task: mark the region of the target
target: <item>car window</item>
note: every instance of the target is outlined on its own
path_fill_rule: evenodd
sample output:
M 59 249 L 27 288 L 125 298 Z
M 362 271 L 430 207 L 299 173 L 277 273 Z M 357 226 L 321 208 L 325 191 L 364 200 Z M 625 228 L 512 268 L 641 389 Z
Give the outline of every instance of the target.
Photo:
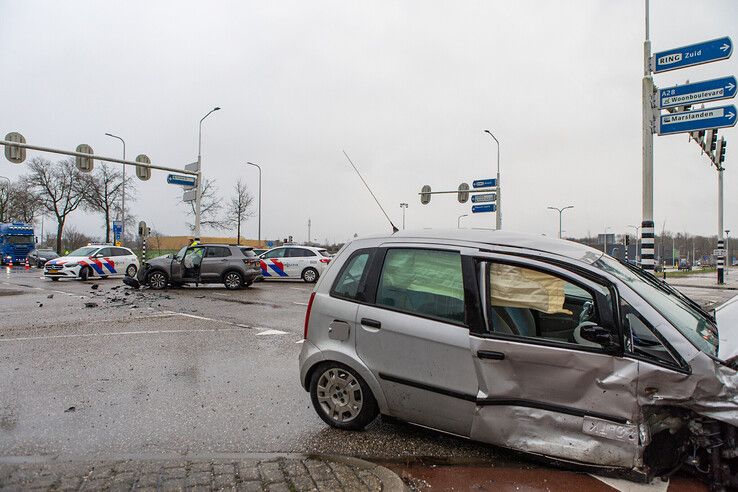
M 112 248 L 114 257 L 115 256 L 132 256 L 132 252 L 124 248 L 114 247 L 116 248 Z
M 325 257 L 331 257 L 331 255 L 328 251 L 324 249 L 323 249 L 318 250 L 319 254 Z
M 463 280 L 460 253 L 449 251 L 398 248 L 388 250 L 384 262 L 379 282 L 376 298 L 377 305 L 384 306 L 400 311 L 462 323 L 465 321 Z
M 365 281 L 366 277 L 366 267 L 371 254 L 371 250 L 364 250 L 355 252 L 342 269 L 337 278 L 333 286 L 331 294 L 338 297 L 354 300 L 359 300 L 360 289 Z
M 207 246 L 206 258 L 218 258 L 231 256 L 230 248 L 219 246 Z
M 107 247 L 103 248 L 102 248 L 95 254 L 104 257 L 109 257 L 113 256 L 112 249 L 113 248 Z
M 588 347 L 601 348 L 600 344 L 584 340 L 581 336 L 581 327 L 600 324 L 599 311 L 595 296 L 586 289 L 554 274 L 518 266 L 499 263 L 488 263 L 489 302 L 488 320 L 491 325 L 490 331 L 509 336 L 537 339 Z M 601 293 L 609 297 L 609 293 L 603 286 Z
M 89 256 L 93 254 L 94 252 L 98 250 L 98 248 L 96 247 L 82 247 L 69 253 L 68 256 Z
M 285 252 L 287 248 L 280 248 L 272 250 L 271 250 L 264 254 L 264 258 L 280 258 L 285 256 Z
M 314 252 L 304 248 L 288 248 L 288 252 L 286 256 L 289 257 L 308 257 L 317 256 Z
M 187 246 L 184 246 L 175 254 L 174 259 L 180 261 L 184 258 L 185 253 L 187 249 Z
M 256 255 L 253 248 L 247 247 L 241 247 L 240 249 L 244 256 L 247 257 L 255 257 Z
M 626 352 L 643 357 L 652 361 L 664 363 L 678 367 L 680 365 L 672 355 L 670 351 L 658 337 L 652 325 L 637 311 L 626 301 L 621 298 L 620 306 L 621 318 L 624 329 Z

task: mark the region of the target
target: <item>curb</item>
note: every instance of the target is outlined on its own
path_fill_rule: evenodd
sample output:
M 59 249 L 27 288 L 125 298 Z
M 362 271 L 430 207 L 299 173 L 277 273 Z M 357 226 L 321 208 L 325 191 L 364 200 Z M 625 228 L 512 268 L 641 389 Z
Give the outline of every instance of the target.
M 280 458 L 295 460 L 303 460 L 307 459 L 338 463 L 354 468 L 370 472 L 380 479 L 383 485 L 382 490 L 393 492 L 405 492 L 409 490 L 398 474 L 385 467 L 360 458 L 349 456 L 309 453 L 228 453 L 188 454 L 157 454 L 146 453 L 142 454 L 77 455 L 61 455 L 0 456 L 0 465 L 31 465 L 54 464 L 78 462 L 109 462 L 132 461 L 140 462 L 173 461 L 181 462 L 186 461 L 194 462 L 213 461 L 246 460 L 265 461 Z

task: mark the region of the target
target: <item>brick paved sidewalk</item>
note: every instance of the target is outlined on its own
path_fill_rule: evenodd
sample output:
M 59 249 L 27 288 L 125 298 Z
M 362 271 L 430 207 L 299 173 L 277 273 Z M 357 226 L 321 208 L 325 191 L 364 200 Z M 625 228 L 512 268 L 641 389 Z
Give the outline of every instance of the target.
M 73 491 L 102 490 L 120 491 L 189 490 L 286 491 L 399 491 L 405 489 L 402 481 L 394 472 L 366 461 L 348 457 L 290 454 L 246 454 L 242 455 L 220 455 L 214 459 L 157 457 L 104 460 L 53 459 L 26 457 L 0 458 L 0 491 L 33 490 Z

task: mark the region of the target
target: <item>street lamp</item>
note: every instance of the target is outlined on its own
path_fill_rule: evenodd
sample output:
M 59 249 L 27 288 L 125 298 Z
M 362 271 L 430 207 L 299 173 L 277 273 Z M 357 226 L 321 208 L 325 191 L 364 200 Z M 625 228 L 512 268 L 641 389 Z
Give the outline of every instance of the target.
M 121 237 L 124 241 L 125 237 L 125 196 L 126 174 L 126 166 L 127 165 L 123 164 L 122 181 L 122 199 L 121 218 L 122 226 L 121 233 Z M 105 135 L 119 140 L 122 142 L 123 148 L 123 160 L 127 159 L 126 158 L 126 144 L 124 139 L 119 136 L 106 132 Z
M 457 220 L 457 229 L 461 228 L 460 227 L 460 222 L 461 218 L 466 217 L 469 215 L 467 214 L 462 214 L 464 215 L 460 215 Z
M 409 205 L 407 204 L 409 203 L 400 203 L 400 206 L 402 210 L 402 228 L 404 231 L 405 227 L 405 212 Z
M 222 109 L 219 107 L 215 107 L 209 111 L 206 115 L 201 118 L 199 122 L 198 141 L 197 178 L 196 198 L 195 223 L 194 232 L 195 240 L 200 241 L 201 209 L 201 202 L 203 185 L 202 182 L 201 157 L 201 143 L 202 123 L 213 112 Z
M 260 247 L 261 245 L 261 232 L 262 198 L 261 200 L 262 194 L 261 190 L 262 172 L 260 166 L 256 164 L 251 162 L 247 162 L 246 165 L 250 165 L 255 167 L 258 169 L 259 173 L 258 198 L 259 203 L 258 206 L 259 211 L 258 214 L 258 241 Z
M 549 209 L 558 211 L 559 215 L 559 232 L 558 236 L 560 240 L 562 237 L 562 212 L 568 209 L 574 208 L 574 206 L 569 205 L 571 206 L 566 206 L 562 208 L 559 208 L 551 206 L 547 207 Z
M 639 232 L 641 228 L 641 226 L 633 225 L 628 225 L 629 228 L 631 228 L 635 229 L 636 245 L 636 262 L 638 259 L 638 255 L 640 251 L 640 239 Z
M 495 141 L 497 145 L 497 176 L 496 183 L 497 187 L 496 208 L 496 229 L 500 231 L 502 222 L 501 217 L 501 193 L 500 170 L 500 144 L 497 138 L 488 130 L 484 130 L 484 132 L 489 134 Z

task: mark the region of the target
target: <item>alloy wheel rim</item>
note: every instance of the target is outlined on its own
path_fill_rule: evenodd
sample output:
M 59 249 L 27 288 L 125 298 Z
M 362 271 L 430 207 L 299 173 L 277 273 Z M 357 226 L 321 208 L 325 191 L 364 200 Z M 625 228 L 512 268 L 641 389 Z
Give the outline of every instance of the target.
M 226 283 L 229 288 L 234 288 L 239 286 L 240 284 L 240 277 L 236 274 L 231 273 L 233 274 L 229 274 L 226 278 Z
M 129 277 L 133 277 L 135 275 L 136 271 L 135 266 L 132 265 L 127 268 L 127 273 Z
M 305 279 L 310 282 L 314 281 L 315 279 L 315 272 L 312 270 L 307 270 L 305 273 Z
M 319 378 L 316 391 L 318 402 L 323 412 L 334 421 L 344 423 L 349 422 L 357 417 L 363 408 L 363 394 L 358 380 L 351 374 L 343 369 L 334 367 L 325 371 Z
M 162 274 L 156 273 L 151 276 L 151 277 L 150 281 L 153 287 L 158 288 L 164 287 L 163 286 L 165 280 Z

